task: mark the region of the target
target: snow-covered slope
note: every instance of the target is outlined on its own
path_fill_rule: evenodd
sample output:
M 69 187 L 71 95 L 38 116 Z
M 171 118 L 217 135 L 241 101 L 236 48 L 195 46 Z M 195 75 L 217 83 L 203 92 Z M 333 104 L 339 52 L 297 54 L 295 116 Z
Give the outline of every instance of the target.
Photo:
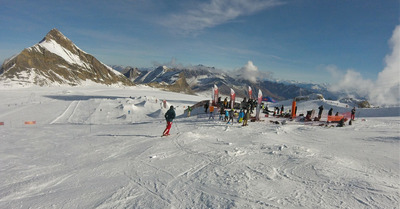
M 187 106 L 208 98 L 168 92 L 141 86 L 125 88 L 95 87 L 0 89 L 0 129 L 0 208 L 307 208 L 398 208 L 400 200 L 399 116 L 383 117 L 388 109 L 357 109 L 358 114 L 352 126 L 336 127 L 328 126 L 263 116 L 261 122 L 249 122 L 249 126 L 243 127 L 239 124 L 227 125 L 224 121 L 208 120 L 208 115 L 201 114 L 187 117 L 183 114 Z M 320 105 L 331 106 L 340 111 L 348 111 L 346 104 L 335 101 L 314 100 L 298 103 L 299 114 L 310 109 L 315 109 Z M 163 100 L 176 108 L 177 115 L 169 137 L 160 137 L 165 127 Z M 286 110 L 291 106 L 290 100 L 275 105 L 284 105 Z M 279 125 L 270 122 L 287 120 L 286 125 Z M 25 121 L 29 122 L 37 124 L 25 125 Z

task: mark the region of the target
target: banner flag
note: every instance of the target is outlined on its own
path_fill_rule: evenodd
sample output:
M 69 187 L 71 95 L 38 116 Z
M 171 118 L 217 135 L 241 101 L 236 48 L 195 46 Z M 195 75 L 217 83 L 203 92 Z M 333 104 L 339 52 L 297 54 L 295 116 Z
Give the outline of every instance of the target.
M 260 114 L 262 99 L 262 93 L 260 89 L 258 92 L 258 102 L 256 112 L 256 120 L 260 120 Z
M 231 87 L 230 101 L 231 99 L 230 103 L 232 103 L 230 105 L 231 109 L 234 109 L 235 99 L 235 92 Z
M 248 89 L 249 99 L 252 99 L 252 89 L 249 85 Z
M 215 92 L 214 87 L 212 87 L 211 98 L 211 102 L 212 100 L 211 105 L 214 105 L 214 96 Z
M 219 98 L 218 92 L 218 88 L 214 83 L 213 93 L 213 97 L 214 95 L 213 100 L 213 105 L 216 106 L 218 105 L 218 96 Z

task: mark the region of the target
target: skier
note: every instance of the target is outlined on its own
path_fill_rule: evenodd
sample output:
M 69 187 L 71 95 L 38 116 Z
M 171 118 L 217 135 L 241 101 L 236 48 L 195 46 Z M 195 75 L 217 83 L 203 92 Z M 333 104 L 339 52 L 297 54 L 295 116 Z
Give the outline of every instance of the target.
M 318 119 L 321 119 L 321 116 L 324 108 L 322 104 L 319 108 Z
M 244 113 L 243 109 L 240 109 L 238 120 L 238 123 L 242 123 L 245 113 Z
M 171 128 L 173 119 L 174 119 L 176 115 L 174 109 L 175 108 L 171 105 L 169 110 L 165 113 L 165 117 L 167 124 L 166 128 L 163 133 L 163 136 L 167 136 L 170 135 L 169 132 Z
M 281 109 L 281 115 L 283 115 L 284 111 L 284 106 L 282 104 Z
M 220 109 L 220 113 L 219 120 L 223 120 L 225 112 L 225 110 L 223 106 L 221 106 Z
M 256 106 L 255 101 L 256 100 L 252 99 L 250 101 L 250 112 L 253 113 L 255 106 Z
M 192 109 L 191 106 L 188 106 L 188 110 L 187 117 L 190 117 Z
M 351 111 L 351 120 L 355 120 L 355 116 L 356 110 L 354 106 L 353 109 Z
M 227 123 L 227 124 L 231 123 L 229 122 L 232 121 L 232 125 L 233 125 L 234 115 L 234 109 L 231 109 L 229 112 L 229 119 Z
M 246 97 L 244 97 L 243 101 L 241 103 L 241 108 L 246 109 L 248 104 L 247 101 Z
M 248 124 L 248 119 L 250 118 L 250 114 L 248 109 L 247 109 L 243 119 L 243 125 L 241 126 L 247 126 Z
M 209 120 L 212 118 L 214 121 L 214 106 L 210 106 L 209 110 L 210 110 Z
M 227 109 L 225 109 L 225 114 L 224 121 L 226 122 L 228 120 L 229 116 L 229 110 Z

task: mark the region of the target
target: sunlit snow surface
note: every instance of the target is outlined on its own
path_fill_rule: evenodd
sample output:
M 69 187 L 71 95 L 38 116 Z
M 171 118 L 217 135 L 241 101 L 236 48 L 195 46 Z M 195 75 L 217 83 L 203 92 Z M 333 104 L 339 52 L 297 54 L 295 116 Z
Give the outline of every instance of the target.
M 351 126 L 347 125 L 341 128 L 288 120 L 286 125 L 272 124 L 270 120 L 282 122 L 281 118 L 262 117 L 262 122 L 249 122 L 249 126 L 243 127 L 236 123 L 229 125 L 216 119 L 210 121 L 205 115 L 197 116 L 202 109 L 193 111 L 192 117 L 188 118 L 182 114 L 187 106 L 208 98 L 160 91 L 145 87 L 123 88 L 90 87 L 79 87 L 0 89 L 0 122 L 5 122 L 0 127 L 0 208 L 399 208 L 400 195 L 399 140 L 399 123 L 398 108 L 384 109 L 358 109 L 356 121 Z M 300 114 L 324 104 L 323 120 L 330 106 L 339 111 L 347 111 L 351 108 L 333 101 L 308 101 L 298 105 Z M 163 99 L 176 107 L 177 115 L 169 137 L 160 137 L 165 127 L 163 116 L 167 109 L 162 108 Z M 25 121 L 36 121 L 34 125 L 25 125 Z M 283 102 L 287 111 L 291 102 Z

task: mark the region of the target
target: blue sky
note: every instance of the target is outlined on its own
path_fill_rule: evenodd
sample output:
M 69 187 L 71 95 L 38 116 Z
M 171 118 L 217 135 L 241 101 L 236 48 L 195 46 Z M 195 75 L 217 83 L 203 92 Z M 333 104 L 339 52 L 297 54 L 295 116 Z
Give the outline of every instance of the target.
M 392 36 L 394 30 L 399 23 L 399 0 L 211 0 L 117 0 L 113 1 L 101 0 L 82 0 L 78 1 L 56 0 L 0 0 L 0 62 L 37 43 L 53 28 L 57 28 L 80 48 L 107 64 L 127 65 L 137 67 L 152 67 L 159 64 L 191 66 L 200 64 L 233 72 L 249 66 L 251 60 L 252 67 L 277 79 L 293 80 L 319 83 L 323 82 L 334 83 L 337 78 L 330 73 L 333 68 L 336 73 L 345 73 L 350 69 L 359 73 L 362 78 L 374 81 L 385 67 L 385 58 L 392 50 L 388 42 Z

